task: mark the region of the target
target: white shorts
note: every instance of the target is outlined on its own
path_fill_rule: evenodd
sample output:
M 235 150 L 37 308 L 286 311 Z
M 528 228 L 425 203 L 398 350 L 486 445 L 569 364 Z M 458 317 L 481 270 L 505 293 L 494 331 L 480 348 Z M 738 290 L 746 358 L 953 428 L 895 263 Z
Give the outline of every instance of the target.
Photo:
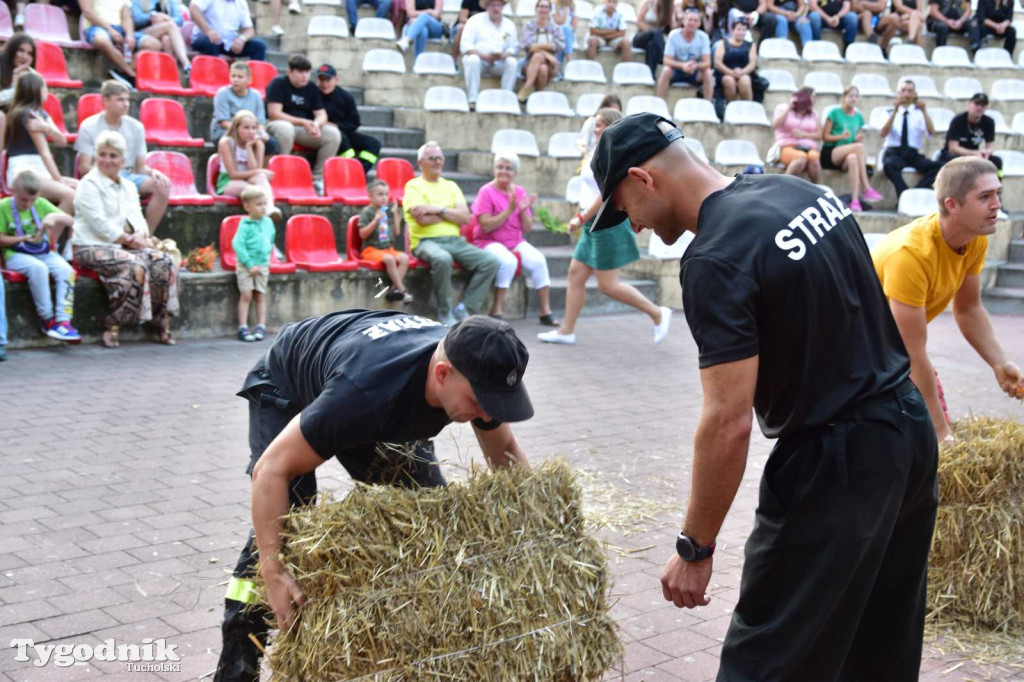
M 613 49 L 617 48 L 622 41 L 623 37 L 614 38 L 610 40 L 595 36 L 592 36 L 597 39 L 599 48 L 604 47 L 609 47 Z
M 53 180 L 48 169 L 46 167 L 41 156 L 37 154 L 27 154 L 10 157 L 8 157 L 7 172 L 5 180 L 8 188 L 10 188 L 15 177 L 21 172 L 25 170 L 29 170 L 33 172 L 42 180 Z

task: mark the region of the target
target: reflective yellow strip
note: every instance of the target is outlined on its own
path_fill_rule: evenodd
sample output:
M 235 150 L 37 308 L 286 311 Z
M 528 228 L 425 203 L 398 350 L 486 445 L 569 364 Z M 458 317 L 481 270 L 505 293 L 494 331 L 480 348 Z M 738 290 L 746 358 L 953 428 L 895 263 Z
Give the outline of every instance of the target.
M 368 162 L 374 165 L 378 160 L 378 156 L 374 154 L 364 150 L 359 153 L 359 158 Z
M 339 155 L 343 158 L 354 158 L 356 154 L 354 149 L 350 148 Z
M 255 603 L 257 600 L 254 581 L 250 580 L 241 579 L 233 577 L 229 582 L 226 594 L 226 599 L 237 601 L 243 603 Z

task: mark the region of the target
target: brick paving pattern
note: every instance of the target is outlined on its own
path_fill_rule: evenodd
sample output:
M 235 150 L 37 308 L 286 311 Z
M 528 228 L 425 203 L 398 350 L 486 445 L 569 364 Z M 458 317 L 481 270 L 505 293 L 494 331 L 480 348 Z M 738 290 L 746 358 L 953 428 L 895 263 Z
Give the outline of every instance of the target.
M 15 352 L 0 368 L 0 393 L 4 397 L 0 434 L 0 682 L 163 679 L 192 680 L 211 674 L 217 657 L 224 585 L 248 529 L 249 496 L 246 404 L 234 395 L 248 367 L 268 345 L 217 340 L 182 343 L 174 349 L 148 344 L 126 344 L 114 352 L 94 346 Z M 650 324 L 639 314 L 583 319 L 577 347 L 543 346 L 535 341 L 536 325 L 516 322 L 533 355 L 527 379 L 537 410 L 535 419 L 514 429 L 534 462 L 561 455 L 628 497 L 657 501 L 658 513 L 630 535 L 608 530 L 601 532 L 617 549 L 609 554 L 615 578 L 615 614 L 627 645 L 623 668 L 608 679 L 663 681 L 714 679 L 721 644 L 738 591 L 744 541 L 752 524 L 758 480 L 771 444 L 755 432 L 745 479 L 719 540 L 709 607 L 679 611 L 662 599 L 658 577 L 672 544 L 688 491 L 692 439 L 701 401 L 694 345 L 681 316 L 664 345 L 652 346 Z M 990 372 L 959 335 L 948 314 L 931 325 L 929 345 L 953 414 L 972 412 L 1024 418 L 1024 407 L 999 396 Z M 46 643 L 97 644 L 109 637 L 124 642 L 166 638 L 182 657 L 180 673 L 127 672 L 123 663 L 99 662 L 61 667 L 17 661 L 8 643 L 18 637 Z M 923 680 L 1024 679 L 1024 671 L 976 665 L 928 646 L 922 669 Z M 482 459 L 469 427 L 453 425 L 435 440 L 450 477 Z M 1024 363 L 1024 317 L 994 318 L 999 337 L 1018 362 Z M 341 467 L 332 461 L 321 469 L 321 487 L 343 492 L 351 486 Z

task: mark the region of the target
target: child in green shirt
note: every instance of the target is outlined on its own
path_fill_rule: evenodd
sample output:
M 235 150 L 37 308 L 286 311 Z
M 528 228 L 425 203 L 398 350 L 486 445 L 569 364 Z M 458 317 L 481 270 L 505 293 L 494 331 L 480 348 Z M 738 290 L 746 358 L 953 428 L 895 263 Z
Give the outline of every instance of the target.
M 264 189 L 251 184 L 241 194 L 240 199 L 248 215 L 240 221 L 238 230 L 231 243 L 237 257 L 236 274 L 240 294 L 238 305 L 238 339 L 245 342 L 260 341 L 266 337 L 266 299 L 270 260 L 275 238 L 275 227 L 268 215 L 269 200 Z M 247 326 L 250 302 L 255 302 L 258 324 L 253 331 Z

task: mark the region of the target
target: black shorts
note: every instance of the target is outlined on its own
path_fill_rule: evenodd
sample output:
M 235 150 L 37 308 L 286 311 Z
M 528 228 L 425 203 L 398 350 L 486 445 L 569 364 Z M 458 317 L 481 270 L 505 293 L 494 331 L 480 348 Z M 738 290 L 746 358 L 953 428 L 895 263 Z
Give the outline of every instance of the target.
M 832 153 L 835 148 L 835 145 L 828 145 L 822 147 L 820 151 L 820 163 L 822 168 L 828 170 L 842 170 L 834 164 L 832 158 Z

